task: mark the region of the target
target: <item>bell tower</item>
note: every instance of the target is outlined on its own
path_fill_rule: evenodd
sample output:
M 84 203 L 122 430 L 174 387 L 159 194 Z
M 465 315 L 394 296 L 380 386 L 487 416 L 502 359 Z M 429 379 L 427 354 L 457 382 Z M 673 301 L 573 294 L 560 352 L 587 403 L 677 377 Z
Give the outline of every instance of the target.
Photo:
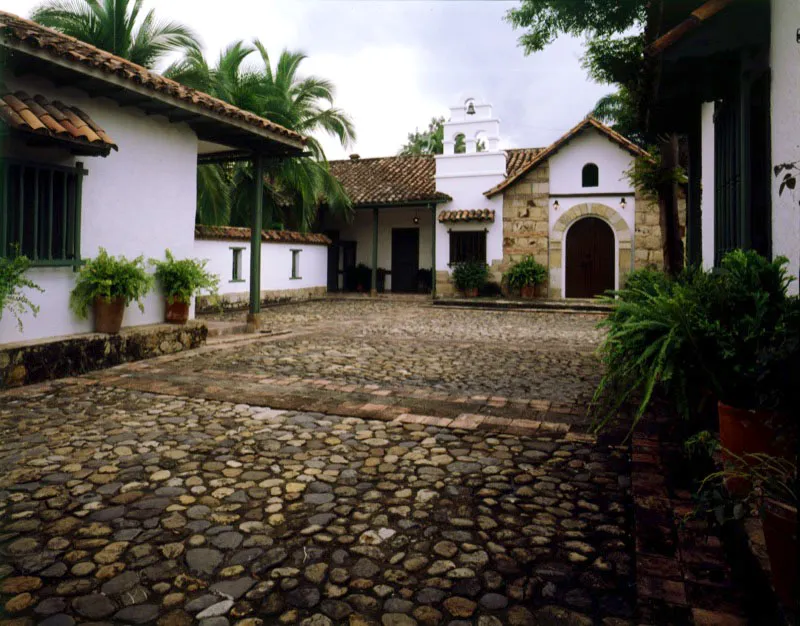
M 444 155 L 451 155 L 456 154 L 456 145 L 458 136 L 463 136 L 466 149 L 463 154 L 470 154 L 477 153 L 477 140 L 483 140 L 485 152 L 497 152 L 499 148 L 499 119 L 493 117 L 491 104 L 480 103 L 474 98 L 467 98 L 462 105 L 450 108 L 450 118 L 444 125 Z

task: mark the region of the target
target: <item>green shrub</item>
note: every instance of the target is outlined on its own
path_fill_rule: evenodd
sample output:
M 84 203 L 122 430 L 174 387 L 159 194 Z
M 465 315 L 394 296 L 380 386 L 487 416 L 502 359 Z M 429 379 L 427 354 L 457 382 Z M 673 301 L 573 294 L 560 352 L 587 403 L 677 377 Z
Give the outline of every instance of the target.
M 96 298 L 108 300 L 123 298 L 126 305 L 133 301 L 137 301 L 140 311 L 144 311 L 142 299 L 152 288 L 154 280 L 152 276 L 146 272 L 143 255 L 129 261 L 125 256 L 111 257 L 104 248 L 100 248 L 97 257 L 86 262 L 80 270 L 74 287 L 70 295 L 70 308 L 81 318 L 86 318 Z
M 634 413 L 634 426 L 645 412 L 656 389 L 660 388 L 682 416 L 692 417 L 700 397 L 710 393 L 720 400 L 737 408 L 792 409 L 800 399 L 797 382 L 800 378 L 800 300 L 786 296 L 789 279 L 785 271 L 786 259 L 770 261 L 753 252 L 736 250 L 725 256 L 719 270 L 708 272 L 695 268 L 686 270 L 674 280 L 650 269 L 632 273 L 623 289 L 606 299 L 614 304 L 613 312 L 600 324 L 609 330 L 599 352 L 606 369 L 594 397 L 593 405 L 601 427 L 629 401 L 636 398 L 638 405 Z
M 24 330 L 21 318 L 28 309 L 35 317 L 38 313 L 39 307 L 31 302 L 29 298 L 21 290 L 26 288 L 44 292 L 38 285 L 24 275 L 30 267 L 30 260 L 24 256 L 16 256 L 12 258 L 0 257 L 0 319 L 2 319 L 3 311 L 8 310 L 15 317 L 19 330 Z
M 527 256 L 522 260 L 511 266 L 503 275 L 503 280 L 511 287 L 517 289 L 526 286 L 532 286 L 546 283 L 548 271 L 546 267 L 534 260 L 533 256 Z
M 452 278 L 455 285 L 459 290 L 478 289 L 482 288 L 488 279 L 488 268 L 487 263 L 474 261 L 455 264 L 452 270 Z
M 151 263 L 156 267 L 155 276 L 162 288 L 169 304 L 174 302 L 189 303 L 197 291 L 202 289 L 210 291 L 214 295 L 217 291 L 219 281 L 218 277 L 205 270 L 208 260 L 190 259 L 176 260 L 170 251 L 165 251 L 166 260 L 151 259 Z

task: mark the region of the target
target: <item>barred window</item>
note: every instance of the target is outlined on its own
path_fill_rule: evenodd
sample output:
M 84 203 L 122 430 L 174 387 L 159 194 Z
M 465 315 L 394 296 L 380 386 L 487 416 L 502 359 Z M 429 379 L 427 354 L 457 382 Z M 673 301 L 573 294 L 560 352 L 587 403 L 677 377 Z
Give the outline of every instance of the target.
M 291 249 L 292 256 L 291 275 L 291 279 L 300 279 L 300 257 L 301 249 Z
M 82 177 L 86 172 L 79 163 L 75 168 L 27 163 L 11 160 L 2 160 L 0 164 L 0 254 L 12 256 L 18 253 L 27 256 L 34 265 L 77 265 L 80 261 L 80 238 Z
M 244 248 L 240 247 L 231 247 L 232 255 L 232 275 L 231 282 L 243 282 L 243 272 L 242 261 Z
M 450 264 L 457 263 L 475 261 L 482 262 L 486 262 L 486 230 L 479 231 L 450 231 Z

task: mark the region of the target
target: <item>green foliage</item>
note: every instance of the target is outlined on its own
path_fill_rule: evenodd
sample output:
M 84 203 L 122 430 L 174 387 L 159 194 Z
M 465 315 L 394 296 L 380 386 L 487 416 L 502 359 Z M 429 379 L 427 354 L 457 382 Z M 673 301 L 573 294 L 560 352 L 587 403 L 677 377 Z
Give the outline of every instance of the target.
M 768 261 L 753 251 L 736 250 L 726 255 L 718 271 L 706 272 L 696 268 L 687 269 L 674 279 L 649 269 L 632 273 L 623 289 L 606 299 L 615 305 L 608 318 L 600 324 L 609 330 L 599 352 L 606 369 L 593 401 L 600 428 L 628 402 L 636 398 L 633 427 L 646 411 L 656 389 L 661 389 L 683 417 L 692 417 L 698 399 L 709 392 L 725 403 L 738 408 L 755 409 L 793 410 L 800 399 L 797 382 L 800 378 L 800 299 L 787 296 L 786 258 Z
M 137 301 L 140 311 L 144 311 L 142 299 L 153 288 L 154 278 L 146 272 L 143 255 L 129 261 L 125 256 L 112 257 L 104 248 L 100 248 L 97 257 L 86 262 L 81 268 L 74 287 L 70 295 L 70 308 L 81 318 L 86 318 L 96 298 L 108 300 L 123 298 L 126 305 L 133 301 Z
M 452 278 L 455 285 L 459 290 L 476 289 L 481 289 L 486 283 L 488 279 L 488 267 L 486 263 L 477 261 L 473 261 L 455 264 L 452 269 Z
M 31 289 L 44 292 L 40 287 L 25 275 L 30 266 L 30 260 L 24 256 L 16 256 L 12 258 L 0 257 L 0 319 L 2 319 L 3 312 L 7 310 L 16 318 L 19 331 L 24 330 L 21 318 L 28 309 L 35 317 L 39 311 L 39 307 L 31 302 L 22 290 Z
M 774 176 L 781 179 L 779 187 L 779 195 L 782 196 L 785 190 L 792 192 L 796 191 L 798 174 L 800 174 L 800 161 L 795 162 L 789 162 L 775 165 L 773 169 Z
M 151 264 L 155 265 L 155 277 L 161 285 L 169 303 L 176 301 L 183 303 L 189 303 L 197 291 L 203 289 L 216 294 L 219 282 L 219 277 L 206 271 L 207 260 L 191 259 L 176 260 L 170 251 L 165 251 L 166 260 L 151 259 Z
M 443 154 L 444 148 L 444 117 L 432 118 L 426 131 L 421 131 L 417 129 L 412 133 L 408 133 L 407 143 L 399 150 L 399 156 L 410 156 Z M 466 153 L 466 145 L 464 136 L 460 133 L 456 138 L 454 149 L 456 154 Z M 486 150 L 485 143 L 479 139 L 476 143 L 476 151 L 481 152 Z
M 546 267 L 534 260 L 533 256 L 528 256 L 511 266 L 503 275 L 503 281 L 507 283 L 510 287 L 517 289 L 526 286 L 531 286 L 546 283 L 548 271 Z
M 323 133 L 336 137 L 344 147 L 356 139 L 351 117 L 334 105 L 336 88 L 330 81 L 314 76 L 301 77 L 300 66 L 307 57 L 303 53 L 284 50 L 275 63 L 258 39 L 251 46 L 241 41 L 235 42 L 222 51 L 215 65 L 210 65 L 200 50 L 189 50 L 185 57 L 168 68 L 165 74 L 174 80 L 203 91 L 243 109 L 267 118 L 308 138 L 307 148 L 313 158 L 269 159 L 265 166 L 264 197 L 265 225 L 277 220 L 299 230 L 309 230 L 315 222 L 319 205 L 324 204 L 333 215 L 350 216 L 352 205 L 340 182 L 331 174 L 324 151 L 316 135 Z M 253 167 L 249 162 L 224 165 L 207 165 L 199 167 L 197 223 L 224 224 L 248 226 L 253 203 Z M 248 66 L 247 61 L 256 53 L 261 58 L 258 65 Z
M 172 52 L 183 50 L 195 50 L 199 48 L 198 39 L 190 29 L 179 23 L 156 20 L 154 9 L 150 11 L 139 21 L 143 0 L 47 0 L 34 9 L 31 19 L 43 25 L 57 30 L 150 69 Z
M 662 154 L 657 146 L 651 146 L 647 148 L 651 158 L 639 157 L 635 159 L 632 167 L 623 173 L 635 188 L 643 193 L 646 197 L 656 200 L 659 192 L 665 185 L 673 183 L 684 184 L 688 183 L 688 177 L 684 168 L 677 166 L 671 170 L 663 168 Z
M 591 114 L 596 118 L 630 140 L 643 147 L 644 137 L 640 131 L 640 127 L 637 107 L 638 107 L 635 94 L 625 86 L 621 86 L 616 92 L 606 95 L 598 100 Z

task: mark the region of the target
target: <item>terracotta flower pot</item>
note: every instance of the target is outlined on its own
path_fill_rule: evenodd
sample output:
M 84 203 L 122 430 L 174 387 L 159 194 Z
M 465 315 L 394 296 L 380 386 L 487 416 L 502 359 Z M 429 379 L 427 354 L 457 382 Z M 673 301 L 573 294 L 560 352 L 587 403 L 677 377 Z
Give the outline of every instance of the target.
M 466 297 L 473 298 L 478 297 L 478 288 L 468 288 L 463 290 L 465 298 Z
M 755 454 L 765 454 L 791 459 L 794 447 L 787 436 L 779 436 L 781 425 L 786 423 L 786 417 L 779 413 L 769 410 L 750 410 L 737 408 L 718 402 L 720 441 L 723 448 L 738 457 Z M 743 496 L 751 490 L 751 482 L 743 478 L 726 478 L 725 485 L 728 491 L 733 495 Z
M 177 300 L 173 300 L 171 304 L 167 298 L 165 313 L 165 319 L 167 323 L 178 324 L 184 324 L 188 322 L 190 303 L 181 302 Z
M 546 297 L 547 291 L 547 283 L 536 283 L 534 290 L 534 294 L 536 298 L 542 298 Z
M 764 503 L 763 512 L 763 528 L 766 546 L 770 562 L 771 576 L 776 593 L 779 598 L 788 608 L 793 609 L 797 607 L 798 562 L 797 555 L 797 508 L 768 498 Z
M 520 290 L 520 294 L 522 299 L 533 299 L 535 296 L 535 285 L 523 285 Z
M 120 331 L 122 324 L 126 303 L 124 298 L 116 298 L 108 300 L 98 296 L 94 301 L 94 323 L 95 331 L 102 333 L 115 334 Z

